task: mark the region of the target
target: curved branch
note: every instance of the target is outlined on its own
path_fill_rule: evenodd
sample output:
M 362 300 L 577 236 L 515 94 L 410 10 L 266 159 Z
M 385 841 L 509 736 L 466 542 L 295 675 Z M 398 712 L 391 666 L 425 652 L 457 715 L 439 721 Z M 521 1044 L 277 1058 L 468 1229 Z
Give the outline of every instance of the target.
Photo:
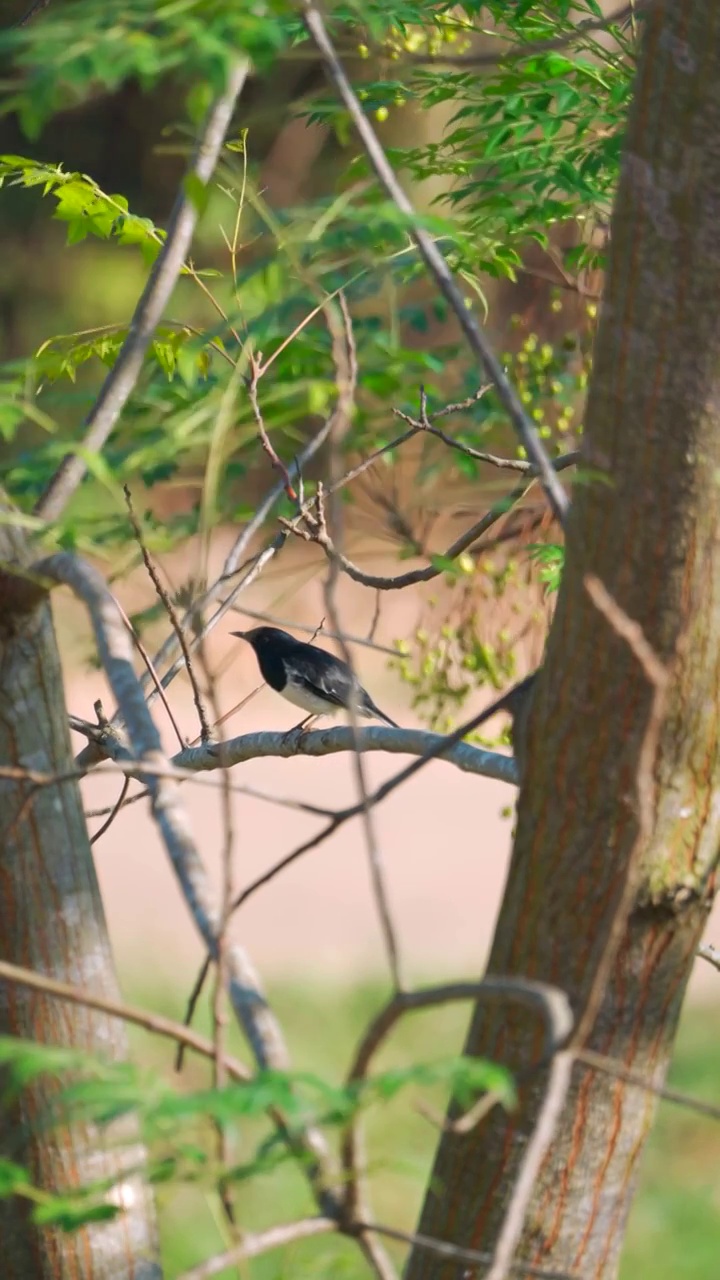
M 159 733 L 146 706 L 140 684 L 132 666 L 132 647 L 115 602 L 98 570 L 67 553 L 59 553 L 36 564 L 33 572 L 50 583 L 67 584 L 84 603 L 90 615 L 100 659 L 120 709 L 141 779 L 151 795 L 153 814 L 184 897 L 208 953 L 217 960 L 220 914 L 180 797 L 178 782 L 168 775 L 169 763 L 161 747 Z M 262 991 L 260 981 L 245 951 L 236 944 L 227 948 L 225 959 L 231 1003 L 261 1068 L 287 1069 L 288 1055 L 281 1029 Z M 323 1136 L 312 1129 L 295 1136 L 285 1133 L 294 1150 L 303 1155 L 320 1205 L 335 1207 L 335 1196 L 328 1188 L 327 1150 Z M 143 772 L 143 763 L 161 772 Z
M 196 772 L 212 770 L 225 766 L 229 767 L 259 757 L 293 758 L 299 755 L 316 757 L 356 750 L 363 752 L 383 751 L 389 753 L 423 757 L 432 754 L 464 771 L 516 785 L 517 773 L 514 758 L 464 743 L 458 743 L 442 751 L 443 735 L 417 730 L 370 727 L 358 729 L 356 739 L 350 727 L 337 726 L 298 734 L 266 731 L 247 734 L 227 741 L 221 745 L 210 743 L 187 748 L 173 757 L 171 762 L 174 766 Z
M 549 984 L 512 976 L 487 976 L 480 981 L 450 983 L 409 991 L 397 991 L 367 1026 L 346 1076 L 346 1088 L 366 1079 L 371 1061 L 399 1020 L 407 1013 L 458 1001 L 507 1000 L 519 1002 L 537 1010 L 543 1018 L 545 1029 L 542 1060 L 552 1062 L 552 1071 L 562 1061 L 563 1084 L 569 1077 L 570 1055 L 558 1052 L 572 1034 L 574 1019 L 568 998 L 560 988 Z M 361 1200 L 360 1137 L 360 1113 L 353 1113 L 342 1137 L 341 1154 L 345 1185 L 345 1213 L 349 1222 L 365 1214 Z M 542 1131 L 539 1121 L 536 1133 Z
M 397 590 L 433 580 L 445 571 L 443 567 L 433 564 L 392 576 L 375 575 L 362 570 L 346 557 L 336 548 L 321 521 L 311 520 L 309 530 L 298 528 L 298 517 L 291 521 L 281 518 L 281 523 L 289 532 L 321 546 L 328 558 L 335 563 L 354 581 L 377 590 Z M 456 539 L 439 558 L 444 561 L 454 559 L 468 549 L 523 497 L 537 476 L 537 472 L 531 471 L 504 497 L 500 499 L 473 525 Z M 559 472 L 576 463 L 578 459 L 577 453 L 570 453 L 552 461 L 554 471 Z
M 237 99 L 245 82 L 250 63 L 244 58 L 230 70 L 226 89 L 211 108 L 201 137 L 172 211 L 165 240 L 135 309 L 127 334 L 114 365 L 108 374 L 86 421 L 82 453 L 97 453 L 103 448 L 137 382 L 148 346 L 182 270 L 199 216 L 197 203 L 188 190 L 188 178 L 207 186 L 215 168 Z M 88 464 L 78 451 L 65 456 L 35 507 L 35 514 L 49 522 L 60 516 L 85 476 Z
M 473 354 L 494 385 L 496 393 L 532 463 L 537 469 L 552 510 L 562 525 L 569 508 L 569 499 L 561 485 L 536 429 L 527 414 L 515 389 L 472 312 L 467 307 L 445 259 L 432 236 L 420 225 L 415 209 L 399 182 L 375 133 L 341 65 L 320 12 L 310 0 L 304 0 L 304 23 L 318 50 L 328 77 L 348 111 L 378 180 L 389 198 L 408 220 L 408 229 L 430 274 L 448 303 Z

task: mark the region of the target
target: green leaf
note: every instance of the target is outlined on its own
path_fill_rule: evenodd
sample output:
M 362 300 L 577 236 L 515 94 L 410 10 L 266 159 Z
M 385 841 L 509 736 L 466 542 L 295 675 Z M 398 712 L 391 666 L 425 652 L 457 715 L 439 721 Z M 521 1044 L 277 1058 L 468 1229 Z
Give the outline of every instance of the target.
M 5 1158 L 0 1156 L 0 1198 L 5 1198 L 12 1195 L 18 1194 L 21 1190 L 30 1185 L 28 1173 L 20 1166 Z
M 194 173 L 188 173 L 183 180 L 183 187 L 185 194 L 190 202 L 196 210 L 199 216 L 204 213 L 208 205 L 210 190 L 209 186 L 205 183 Z

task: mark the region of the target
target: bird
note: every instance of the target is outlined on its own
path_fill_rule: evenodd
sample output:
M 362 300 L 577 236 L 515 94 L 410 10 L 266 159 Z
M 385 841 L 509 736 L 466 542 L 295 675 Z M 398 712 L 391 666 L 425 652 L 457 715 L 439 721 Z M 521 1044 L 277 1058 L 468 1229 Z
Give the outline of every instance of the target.
M 363 718 L 376 718 L 394 729 L 399 726 L 378 707 L 357 679 L 347 663 L 315 645 L 300 641 L 281 629 L 269 626 L 260 626 L 247 631 L 231 632 L 233 636 L 243 639 L 253 647 L 262 677 L 270 687 L 308 714 L 290 733 L 305 730 L 310 721 L 322 715 L 332 715 L 343 709 L 350 710 L 351 706 Z

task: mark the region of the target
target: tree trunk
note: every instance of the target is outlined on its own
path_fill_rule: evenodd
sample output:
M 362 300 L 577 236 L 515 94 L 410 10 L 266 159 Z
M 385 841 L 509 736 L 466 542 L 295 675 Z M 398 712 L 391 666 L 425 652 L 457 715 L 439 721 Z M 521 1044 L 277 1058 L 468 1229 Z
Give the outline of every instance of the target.
M 40 1188 L 56 1192 L 85 1185 L 96 1178 L 118 1177 L 117 1196 L 128 1209 L 116 1221 L 90 1226 L 71 1234 L 33 1227 L 23 1200 L 0 1200 L 0 1232 L 3 1280 L 159 1280 L 154 1219 L 150 1196 L 130 1170 L 144 1157 L 135 1132 L 111 1128 L 105 1133 L 83 1123 L 53 1131 L 42 1124 L 58 1095 L 59 1080 L 47 1075 L 23 1091 L 16 1105 L 0 1107 L 0 1155 L 23 1165 Z M 77 782 L 73 780 L 35 790 L 27 781 L 0 778 L 0 958 L 110 998 L 118 999 L 116 977 Z M 74 766 L 67 724 L 62 678 L 49 603 L 18 579 L 0 572 L 0 765 L 53 774 L 72 772 Z M 128 1049 L 124 1026 L 117 1019 L 0 981 L 0 1034 L 71 1047 L 112 1061 L 126 1058 Z M 0 562 L 28 563 L 23 537 L 7 524 L 0 524 Z
M 717 777 L 720 712 L 720 551 L 718 532 L 720 429 L 720 8 L 710 0 L 668 0 L 650 9 L 613 222 L 610 268 L 587 411 L 584 449 L 588 465 L 605 476 L 577 485 L 567 532 L 567 565 L 530 722 L 528 770 L 520 799 L 514 853 L 489 965 L 493 974 L 520 974 L 563 986 L 581 1018 L 629 874 L 634 887 L 633 904 L 588 1044 L 657 1083 L 665 1077 L 682 999 L 712 897 L 720 830 Z M 642 1091 L 576 1063 L 569 1099 L 533 1194 L 517 1256 L 522 1261 L 599 1280 L 615 1276 L 640 1156 L 654 1113 L 653 1099 Z M 419 1230 L 462 1246 L 492 1251 L 507 1209 L 528 1134 L 534 1128 L 546 1078 L 541 1074 L 522 1094 L 518 1113 L 506 1117 L 497 1107 L 481 1127 L 465 1135 L 446 1134 L 441 1141 Z M 652 690 L 631 651 L 596 611 L 582 584 L 586 572 L 596 573 L 670 668 L 671 680 L 654 770 L 657 791 L 652 835 L 634 869 L 630 857 L 638 832 L 637 788 L 640 746 L 648 723 Z M 465 1051 L 521 1067 L 538 1058 L 539 1024 L 519 1009 L 476 1009 Z M 416 1249 L 407 1267 L 408 1280 L 457 1280 L 463 1268 Z

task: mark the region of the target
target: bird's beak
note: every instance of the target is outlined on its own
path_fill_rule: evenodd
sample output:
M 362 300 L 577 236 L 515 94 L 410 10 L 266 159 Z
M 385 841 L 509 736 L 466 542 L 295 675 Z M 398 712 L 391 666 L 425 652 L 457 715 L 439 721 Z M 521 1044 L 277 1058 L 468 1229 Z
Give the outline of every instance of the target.
M 230 635 L 240 638 L 247 639 L 247 633 L 242 631 L 239 631 L 230 633 Z

